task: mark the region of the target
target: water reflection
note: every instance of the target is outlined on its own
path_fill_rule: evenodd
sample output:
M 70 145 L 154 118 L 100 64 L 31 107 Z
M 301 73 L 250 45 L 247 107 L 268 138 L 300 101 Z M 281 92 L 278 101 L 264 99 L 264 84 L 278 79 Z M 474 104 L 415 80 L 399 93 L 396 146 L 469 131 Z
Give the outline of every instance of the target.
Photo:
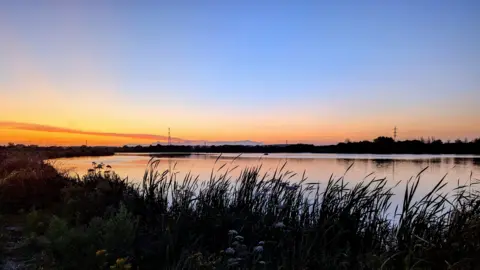
M 262 172 L 272 174 L 275 170 L 280 168 L 287 162 L 285 168 L 298 174 L 291 181 L 299 181 L 304 171 L 309 182 L 326 183 L 331 176 L 336 177 L 345 176 L 345 180 L 352 183 L 357 183 L 363 179 L 386 178 L 392 186 L 400 181 L 395 193 L 403 195 L 403 190 L 407 181 L 418 174 L 421 170 L 428 168 L 422 174 L 418 189 L 420 194 L 428 192 L 445 174 L 448 184 L 447 189 L 455 187 L 458 179 L 462 183 L 469 180 L 471 173 L 473 178 L 480 179 L 480 157 L 470 156 L 397 155 L 379 155 L 315 154 L 271 154 L 267 156 L 260 154 L 224 154 L 220 156 L 216 154 L 194 154 L 190 155 L 179 155 L 159 156 L 160 162 L 159 169 L 170 171 L 177 174 L 177 179 L 182 179 L 184 175 L 190 172 L 194 175 L 198 175 L 201 180 L 208 180 L 212 170 L 216 171 L 223 166 L 218 173 L 222 173 L 237 166 L 231 173 L 233 179 L 239 175 L 242 168 L 262 165 Z M 56 167 L 69 169 L 81 175 L 87 172 L 91 165 L 92 161 L 101 162 L 111 165 L 114 171 L 122 176 L 128 176 L 130 181 L 140 181 L 151 155 L 134 155 L 130 154 L 105 157 L 90 157 L 59 159 L 55 160 Z M 351 166 L 350 170 L 345 174 L 345 171 Z

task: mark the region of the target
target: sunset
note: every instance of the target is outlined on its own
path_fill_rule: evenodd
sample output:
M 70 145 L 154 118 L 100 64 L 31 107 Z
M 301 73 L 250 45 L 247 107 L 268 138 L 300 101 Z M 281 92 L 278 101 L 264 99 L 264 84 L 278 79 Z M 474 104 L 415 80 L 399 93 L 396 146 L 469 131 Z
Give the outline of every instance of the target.
M 282 143 L 286 140 L 297 143 L 331 144 L 349 139 L 362 140 L 382 136 L 391 136 L 394 126 L 399 126 L 399 138 L 406 139 L 434 136 L 442 139 L 473 138 L 480 133 L 480 117 L 476 102 L 480 100 L 478 54 L 477 49 L 480 45 L 477 10 L 466 5 L 428 4 L 325 4 L 297 5 L 211 4 L 192 6 L 177 4 L 87 4 L 53 1 L 43 4 L 25 5 L 8 1 L 1 4 L 0 45 L 0 91 L 2 104 L 0 118 L 0 143 L 16 142 L 47 145 L 82 144 L 88 139 L 92 145 L 115 145 L 155 142 L 141 136 L 128 138 L 87 136 L 71 133 L 18 129 L 3 122 L 15 122 L 96 133 L 128 133 L 166 136 L 170 127 L 174 136 L 188 140 L 209 141 L 252 140 L 267 143 Z
M 438 270 L 480 270 L 480 66 L 480 1 L 467 0 L 447 1 L 278 1 L 226 0 L 222 1 L 0 0 L 0 270 L 127 270 L 172 269 L 183 270 Z

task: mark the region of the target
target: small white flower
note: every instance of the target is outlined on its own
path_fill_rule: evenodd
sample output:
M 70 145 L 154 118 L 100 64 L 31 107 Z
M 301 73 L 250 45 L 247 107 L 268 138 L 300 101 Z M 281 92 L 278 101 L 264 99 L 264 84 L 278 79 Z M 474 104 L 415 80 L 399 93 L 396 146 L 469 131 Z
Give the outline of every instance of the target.
M 259 241 L 258 244 L 260 246 L 262 246 L 266 243 L 263 241 Z
M 265 261 L 260 261 L 257 263 L 264 265 L 265 265 Z
M 258 252 L 259 253 L 263 252 L 264 249 L 263 246 L 258 246 L 254 247 L 254 252 Z
M 238 260 L 235 258 L 231 258 L 227 260 L 227 262 L 229 266 L 233 266 L 238 264 Z
M 230 247 L 226 249 L 225 252 L 225 253 L 229 255 L 233 255 L 235 252 L 236 251 L 232 248 Z
M 242 242 L 244 239 L 244 237 L 239 235 L 238 234 L 235 238 L 236 240 Z
M 228 235 L 236 235 L 239 233 L 235 230 L 229 230 L 228 233 Z
M 284 223 L 282 222 L 276 222 L 278 223 L 274 224 L 274 227 L 277 228 L 285 228 L 286 227 Z

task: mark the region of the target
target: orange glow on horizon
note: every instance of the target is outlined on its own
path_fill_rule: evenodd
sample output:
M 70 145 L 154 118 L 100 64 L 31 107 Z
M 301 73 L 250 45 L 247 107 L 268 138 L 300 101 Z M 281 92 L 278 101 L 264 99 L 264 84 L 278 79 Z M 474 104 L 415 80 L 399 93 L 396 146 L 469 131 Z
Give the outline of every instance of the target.
M 121 146 L 127 144 L 143 144 L 152 143 L 152 140 L 122 138 L 111 136 L 97 136 L 91 135 L 73 134 L 57 132 L 34 131 L 18 130 L 4 130 L 0 129 L 0 144 L 13 143 L 19 143 L 28 145 L 33 144 L 33 145 L 48 146 L 54 145 L 59 146 L 77 146 L 84 145 L 88 141 L 88 145 L 97 146 Z
M 0 121 L 0 144 L 15 143 L 42 145 L 58 145 L 67 146 L 84 145 L 88 140 L 88 145 L 119 146 L 127 144 L 131 145 L 142 144 L 151 144 L 157 142 L 166 142 L 167 137 L 162 135 L 147 134 L 141 133 L 127 133 L 101 132 L 71 129 L 65 128 L 32 124 Z M 273 130 L 256 130 L 246 129 L 239 132 L 234 132 L 219 131 L 214 134 L 205 133 L 177 136 L 172 136 L 172 140 L 177 143 L 196 144 L 203 144 L 204 141 L 210 142 L 225 141 L 237 141 L 250 140 L 267 144 L 284 143 L 288 140 L 289 143 L 335 144 L 343 141 L 348 138 L 352 141 L 369 140 L 379 136 L 389 136 L 389 129 L 371 129 L 370 131 L 363 129 L 358 129 L 355 131 L 354 127 L 342 127 L 344 128 L 329 129 L 336 132 L 322 133 L 314 130 L 308 131 L 303 129 L 295 131 L 283 129 Z M 410 132 L 404 130 L 405 135 L 399 139 L 410 139 L 422 137 L 425 132 L 424 130 L 413 130 Z M 444 139 L 456 139 L 453 132 L 448 129 L 443 129 L 437 130 L 437 138 Z M 455 132 L 461 131 L 467 134 L 469 130 L 468 126 L 464 126 Z M 475 133 L 471 133 L 467 138 L 472 139 L 476 137 Z
M 476 47 L 469 42 L 459 47 L 452 46 L 457 42 L 468 42 L 467 28 L 452 36 L 452 42 L 424 42 L 430 26 L 422 15 L 419 26 L 422 31 L 402 31 L 400 43 L 387 47 L 376 39 L 378 28 L 358 44 L 354 33 L 373 30 L 355 22 L 354 32 L 338 29 L 338 38 L 345 37 L 337 44 L 335 34 L 329 42 L 323 42 L 323 35 L 306 34 L 319 29 L 301 27 L 303 19 L 289 26 L 282 40 L 284 23 L 280 19 L 274 40 L 282 46 L 271 51 L 269 32 L 262 32 L 276 25 L 277 15 L 270 24 L 268 11 L 241 18 L 248 20 L 260 15 L 258 23 L 239 23 L 228 18 L 237 16 L 220 16 L 226 24 L 216 30 L 212 38 L 205 38 L 213 29 L 195 20 L 206 18 L 214 20 L 216 16 L 190 16 L 196 13 L 163 10 L 170 16 L 161 16 L 149 10 L 145 14 L 119 9 L 93 9 L 87 4 L 85 9 L 67 4 L 37 10 L 0 8 L 0 56 L 0 144 L 15 143 L 46 145 L 101 145 L 149 144 L 166 141 L 167 131 L 171 127 L 173 142 L 255 141 L 266 144 L 291 143 L 335 144 L 348 139 L 352 141 L 371 140 L 379 136 L 392 136 L 394 126 L 398 127 L 398 140 L 434 137 L 442 140 L 469 139 L 480 137 L 480 115 L 476 103 L 480 96 L 475 57 L 468 57 L 466 49 Z M 310 26 L 317 19 L 331 19 L 336 16 L 315 16 L 304 21 L 304 26 Z M 456 29 L 455 25 L 436 29 L 433 33 Z M 228 27 L 233 27 L 246 35 L 237 35 Z M 260 42 L 238 42 L 255 37 Z M 393 26 L 411 26 L 402 22 Z M 339 25 L 348 26 L 342 18 Z M 424 30 L 426 35 L 414 36 Z

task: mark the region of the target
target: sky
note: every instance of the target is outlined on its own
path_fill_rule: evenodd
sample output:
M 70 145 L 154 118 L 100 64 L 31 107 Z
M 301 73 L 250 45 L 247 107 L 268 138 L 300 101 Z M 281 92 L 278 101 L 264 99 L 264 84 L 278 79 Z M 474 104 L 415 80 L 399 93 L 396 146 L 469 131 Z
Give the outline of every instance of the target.
M 22 1 L 0 0 L 0 145 L 9 142 L 48 145 L 108 145 L 165 142 L 170 127 L 172 137 L 179 141 L 236 141 L 249 140 L 266 143 L 305 143 L 326 144 L 349 140 L 373 139 L 378 136 L 392 136 L 394 127 L 398 126 L 398 140 L 432 136 L 443 139 L 480 138 L 480 1 L 474 1 L 158 1 Z

